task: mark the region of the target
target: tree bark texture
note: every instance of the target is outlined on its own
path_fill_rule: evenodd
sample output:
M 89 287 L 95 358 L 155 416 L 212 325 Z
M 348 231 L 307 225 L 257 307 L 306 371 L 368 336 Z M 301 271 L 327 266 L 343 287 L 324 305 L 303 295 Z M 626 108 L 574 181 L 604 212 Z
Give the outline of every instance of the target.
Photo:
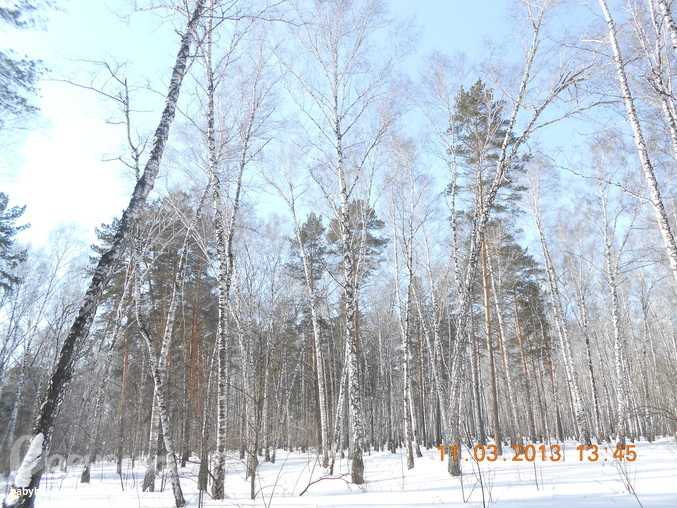
M 61 348 L 58 361 L 53 371 L 33 432 L 33 438 L 29 451 L 35 451 L 39 441 L 42 457 L 46 457 L 59 407 L 63 398 L 66 386 L 72 378 L 74 367 L 74 356 L 78 345 L 87 338 L 103 292 L 120 257 L 131 229 L 140 214 L 157 176 L 169 134 L 169 130 L 174 118 L 180 91 L 190 55 L 191 41 L 204 7 L 205 0 L 197 0 L 184 31 L 173 70 L 165 104 L 161 119 L 155 133 L 150 154 L 142 175 L 135 187 L 129 203 L 122 216 L 110 248 L 101 256 L 78 313 Z M 15 484 L 3 501 L 4 508 L 33 508 L 36 496 L 25 494 L 11 496 L 20 488 L 25 488 L 20 492 L 26 492 L 38 487 L 43 473 L 43 468 L 32 469 L 36 465 L 28 454 L 24 459 L 20 470 L 30 473 L 30 480 L 24 485 Z
M 643 131 L 635 105 L 633 96 L 629 86 L 625 68 L 625 64 L 616 35 L 617 31 L 615 24 L 608 7 L 606 0 L 598 0 L 607 24 L 610 42 L 612 48 L 622 95 L 626 108 L 628 119 L 631 125 L 641 164 L 644 177 L 649 188 L 651 198 L 650 200 L 666 250 L 669 263 L 676 283 L 677 281 L 677 245 L 661 195 L 658 183 L 644 137 Z

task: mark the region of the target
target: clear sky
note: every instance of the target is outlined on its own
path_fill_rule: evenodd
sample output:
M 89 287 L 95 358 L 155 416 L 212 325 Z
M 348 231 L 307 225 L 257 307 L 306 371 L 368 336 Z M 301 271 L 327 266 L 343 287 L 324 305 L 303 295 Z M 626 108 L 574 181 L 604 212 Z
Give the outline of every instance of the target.
M 31 228 L 20 234 L 20 240 L 38 245 L 46 241 L 50 231 L 61 223 L 78 223 L 87 242 L 93 241 L 94 228 L 103 222 L 110 222 L 127 204 L 132 186 L 128 171 L 117 161 L 103 162 L 121 153 L 124 133 L 120 127 L 106 124 L 112 110 L 96 94 L 59 81 L 45 79 L 39 103 L 42 113 L 39 127 L 30 131 L 20 143 L 12 145 L 0 155 L 0 189 L 9 194 L 11 205 L 28 205 L 23 220 L 31 223 Z M 50 69 L 48 77 L 62 79 L 72 76 L 80 83 L 86 83 L 88 74 L 82 72 L 84 65 L 76 60 L 115 60 L 128 62 L 127 73 L 156 84 L 162 93 L 167 86 L 159 83 L 170 71 L 178 44 L 175 27 L 148 13 L 135 14 L 125 21 L 117 15 L 129 12 L 128 1 L 69 0 L 64 2 L 64 12 L 51 13 L 46 31 L 0 32 L 0 45 L 43 60 Z M 461 50 L 473 56 L 485 37 L 503 34 L 503 21 L 509 0 L 484 0 L 476 2 L 461 0 L 386 0 L 395 18 L 415 16 L 420 32 L 417 59 L 435 50 L 450 53 Z M 152 99 L 141 107 L 151 113 L 146 116 L 158 121 L 162 101 Z

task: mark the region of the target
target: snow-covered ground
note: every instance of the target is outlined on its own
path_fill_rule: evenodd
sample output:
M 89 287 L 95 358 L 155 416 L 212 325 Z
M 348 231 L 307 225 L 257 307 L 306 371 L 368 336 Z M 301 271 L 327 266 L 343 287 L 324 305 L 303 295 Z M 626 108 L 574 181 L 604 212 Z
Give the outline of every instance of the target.
M 407 470 L 404 452 L 365 454 L 365 486 L 349 485 L 348 460 L 337 462 L 336 475 L 309 485 L 326 475 L 314 455 L 278 450 L 276 464 L 264 463 L 259 467 L 256 488 L 258 492 L 256 501 L 249 500 L 250 486 L 244 475 L 244 464 L 235 459 L 229 460 L 226 485 L 227 499 L 217 502 L 205 495 L 203 506 L 272 507 L 413 507 L 434 505 L 520 507 L 640 507 L 677 507 L 677 445 L 674 438 L 662 438 L 653 443 L 635 442 L 637 459 L 633 462 L 613 460 L 611 451 L 601 450 L 597 462 L 580 461 L 576 442 L 567 442 L 564 447 L 564 462 L 514 462 L 512 450 L 496 462 L 463 460 L 463 479 L 449 476 L 437 450 L 426 450 L 413 470 Z M 142 493 L 143 464 L 137 462 L 134 472 L 128 463 L 122 479 L 115 474 L 115 464 L 104 462 L 93 466 L 91 484 L 79 484 L 80 467 L 73 467 L 67 473 L 53 472 L 43 476 L 36 503 L 37 508 L 174 507 L 171 487 L 166 477 L 163 492 Z M 189 506 L 198 506 L 196 475 L 197 464 L 181 470 L 183 489 Z M 158 490 L 163 480 L 157 479 Z

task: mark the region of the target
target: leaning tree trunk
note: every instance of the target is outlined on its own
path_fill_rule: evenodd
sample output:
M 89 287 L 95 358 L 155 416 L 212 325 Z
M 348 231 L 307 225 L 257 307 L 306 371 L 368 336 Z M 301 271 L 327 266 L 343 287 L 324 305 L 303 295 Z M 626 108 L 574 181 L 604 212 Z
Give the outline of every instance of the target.
M 140 214 L 156 178 L 174 117 L 182 83 L 187 68 L 192 38 L 204 7 L 205 0 L 197 0 L 183 34 L 173 70 L 165 105 L 160 122 L 155 132 L 153 143 L 143 174 L 136 185 L 129 204 L 123 213 L 111 246 L 100 258 L 93 276 L 78 313 L 60 350 L 59 358 L 50 378 L 49 384 L 33 432 L 33 438 L 9 492 L 3 501 L 3 508 L 33 508 L 37 495 L 29 495 L 39 486 L 43 471 L 41 461 L 47 456 L 55 421 L 66 387 L 73 375 L 76 349 L 87 337 L 104 290 L 125 246 L 127 238 L 134 223 Z
M 645 179 L 650 191 L 650 200 L 667 253 L 674 279 L 677 283 L 677 245 L 661 195 L 658 184 L 648 151 L 643 132 L 635 106 L 634 99 L 629 86 L 624 62 L 616 35 L 617 30 L 605 0 L 598 0 L 607 23 L 610 41 L 613 52 L 622 94 L 633 133 Z
M 452 413 L 460 387 L 458 381 L 461 365 L 468 340 L 468 317 L 470 309 L 472 289 L 489 218 L 499 190 L 518 152 L 535 128 L 540 117 L 550 104 L 564 91 L 576 84 L 585 74 L 584 70 L 568 73 L 549 89 L 546 97 L 537 105 L 531 105 L 531 115 L 520 135 L 515 132 L 518 116 L 525 111 L 529 84 L 534 78 L 534 64 L 541 42 L 541 29 L 546 10 L 542 10 L 531 22 L 533 34 L 526 56 L 519 91 L 514 103 L 512 112 L 505 128 L 505 135 L 495 168 L 493 180 L 481 206 L 475 212 L 472 223 L 468 261 L 464 279 L 459 287 L 459 302 L 456 321 L 456 339 L 450 356 L 452 363 L 452 406 L 446 409 Z M 450 461 L 450 472 L 460 474 L 460 463 L 452 465 Z M 452 425 L 451 432 L 456 435 L 460 435 L 460 430 Z
M 177 508 L 185 507 L 185 501 L 180 484 L 178 472 L 178 462 L 170 430 L 169 419 L 169 413 L 165 396 L 167 388 L 166 385 L 166 369 L 159 360 L 161 353 L 157 351 L 157 346 L 150 337 L 147 331 L 142 329 L 142 334 L 149 349 L 151 366 L 154 381 L 156 386 L 155 393 L 155 397 L 157 401 L 157 408 L 162 428 L 162 432 L 169 461 L 169 467 L 173 493 L 175 500 L 175 504 Z

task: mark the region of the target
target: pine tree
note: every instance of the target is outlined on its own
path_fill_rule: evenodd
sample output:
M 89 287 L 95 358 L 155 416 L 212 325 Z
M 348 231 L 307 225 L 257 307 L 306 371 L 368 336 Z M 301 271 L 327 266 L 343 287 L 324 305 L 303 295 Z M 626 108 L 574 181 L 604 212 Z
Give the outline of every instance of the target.
M 31 99 L 38 94 L 38 82 L 45 69 L 40 61 L 20 56 L 14 51 L 10 49 L 0 49 L 0 131 L 4 129 L 8 118 L 19 118 L 28 116 L 39 111 Z M 21 30 L 34 27 L 42 22 L 41 15 L 44 9 L 53 6 L 51 1 L 18 0 L 0 7 L 0 22 L 6 26 Z
M 306 221 L 299 229 L 299 234 L 308 266 L 311 281 L 314 287 L 317 282 L 322 278 L 327 260 L 326 258 L 329 252 L 326 242 L 326 229 L 322 222 L 322 218 L 311 211 Z M 290 249 L 290 259 L 286 266 L 288 273 L 295 279 L 305 283 L 306 277 L 298 242 L 296 238 L 289 239 Z
M 4 291 L 10 291 L 12 286 L 20 282 L 20 278 L 12 273 L 18 264 L 25 259 L 25 250 L 21 250 L 17 251 L 14 249 L 15 237 L 19 232 L 25 230 L 30 225 L 16 225 L 16 221 L 21 218 L 25 210 L 25 206 L 14 206 L 8 209 L 9 197 L 4 193 L 0 191 L 0 289 Z
M 469 198 L 471 202 L 465 214 L 469 222 L 475 224 L 485 206 L 485 197 L 489 190 L 492 171 L 498 162 L 507 136 L 510 147 L 514 142 L 513 136 L 508 136 L 509 120 L 503 117 L 504 102 L 494 100 L 492 91 L 479 78 L 467 92 L 462 87 L 456 99 L 454 123 L 451 127 L 456 144 L 454 148 L 463 181 L 470 192 Z M 494 439 L 500 454 L 502 437 L 498 414 L 498 394 L 496 369 L 494 359 L 494 341 L 492 335 L 491 289 L 493 274 L 490 269 L 489 249 L 486 238 L 482 240 L 480 255 L 482 286 L 484 302 L 488 366 L 493 421 Z M 498 196 L 492 205 L 492 219 L 488 225 L 489 230 L 498 222 L 507 221 L 514 210 L 513 204 L 516 200 L 521 188 L 513 184 L 511 180 L 504 179 L 501 183 Z M 475 400 L 475 407 L 478 436 L 484 436 L 479 400 Z M 515 158 L 509 170 L 513 171 L 521 169 L 522 158 Z M 510 379 L 508 376 L 508 393 L 513 399 Z M 499 340 L 502 335 L 501 323 L 499 318 Z M 473 375 L 474 383 L 478 382 L 479 376 Z M 478 393 L 478 387 L 474 387 L 474 393 Z M 473 365 L 475 372 L 480 367 Z

